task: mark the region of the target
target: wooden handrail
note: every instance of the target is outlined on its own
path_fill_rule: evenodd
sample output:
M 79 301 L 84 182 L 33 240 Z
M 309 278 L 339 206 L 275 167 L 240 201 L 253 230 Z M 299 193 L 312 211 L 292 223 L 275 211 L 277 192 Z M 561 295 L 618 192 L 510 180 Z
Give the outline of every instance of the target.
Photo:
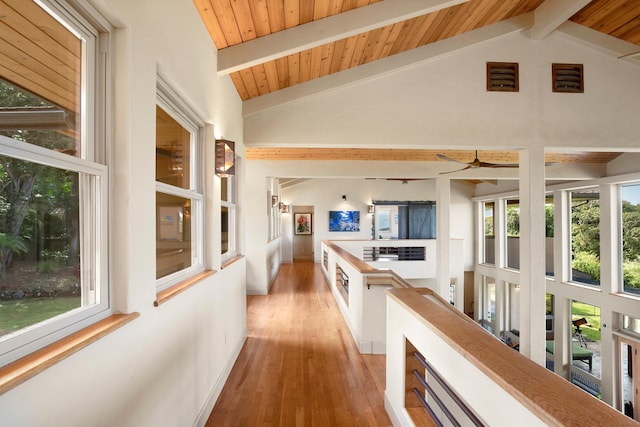
M 352 266 L 359 272 L 363 274 L 372 273 L 379 271 L 360 259 L 349 252 L 329 241 L 322 241 L 326 246 L 331 249 L 343 259 Z
M 395 288 L 386 290 L 387 294 L 402 306 L 427 328 L 434 331 L 452 348 L 468 360 L 495 383 L 520 402 L 547 425 L 570 425 L 593 426 L 613 425 L 618 426 L 637 426 L 636 422 L 617 411 L 598 399 L 578 389 L 568 381 L 527 358 L 488 334 L 477 324 L 453 308 L 443 299 L 428 288 L 399 289 Z

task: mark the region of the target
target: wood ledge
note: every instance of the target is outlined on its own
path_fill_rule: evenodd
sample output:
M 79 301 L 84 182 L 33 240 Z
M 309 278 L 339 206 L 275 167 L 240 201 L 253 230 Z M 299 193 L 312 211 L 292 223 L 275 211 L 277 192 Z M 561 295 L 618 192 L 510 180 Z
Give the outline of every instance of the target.
M 0 368 L 0 395 L 19 385 L 43 371 L 108 334 L 118 329 L 138 317 L 139 313 L 135 312 L 127 314 L 117 313 L 97 322 L 18 360 Z
M 200 273 L 169 288 L 164 290 L 157 293 L 156 298 L 153 305 L 157 307 L 164 303 L 178 294 L 193 286 L 205 278 L 215 273 L 215 270 L 207 270 Z
M 225 261 L 221 264 L 221 269 L 227 268 L 228 267 L 232 264 L 241 259 L 245 257 L 242 255 L 237 255 Z

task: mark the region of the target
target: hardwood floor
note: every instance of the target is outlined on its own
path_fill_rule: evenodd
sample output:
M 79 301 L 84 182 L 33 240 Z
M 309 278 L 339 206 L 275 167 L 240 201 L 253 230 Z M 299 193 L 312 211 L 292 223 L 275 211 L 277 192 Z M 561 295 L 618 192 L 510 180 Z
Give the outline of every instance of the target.
M 385 368 L 385 355 L 360 355 L 318 264 L 306 261 L 282 265 L 269 296 L 247 296 L 248 339 L 205 426 L 390 426 L 391 422 L 384 408 Z

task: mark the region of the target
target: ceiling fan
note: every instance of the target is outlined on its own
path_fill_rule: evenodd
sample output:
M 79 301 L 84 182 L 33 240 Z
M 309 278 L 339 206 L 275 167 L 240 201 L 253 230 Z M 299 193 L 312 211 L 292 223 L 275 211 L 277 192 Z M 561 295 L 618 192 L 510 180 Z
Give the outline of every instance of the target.
M 454 159 L 443 154 L 437 154 L 437 157 L 443 160 L 466 165 L 466 166 L 460 169 L 444 172 L 439 173 L 441 174 L 445 174 L 457 172 L 470 169 L 485 168 L 517 168 L 520 166 L 516 163 L 493 163 L 480 161 L 478 158 L 478 152 L 479 151 L 475 150 L 475 157 L 473 161 L 469 162 L 464 162 Z

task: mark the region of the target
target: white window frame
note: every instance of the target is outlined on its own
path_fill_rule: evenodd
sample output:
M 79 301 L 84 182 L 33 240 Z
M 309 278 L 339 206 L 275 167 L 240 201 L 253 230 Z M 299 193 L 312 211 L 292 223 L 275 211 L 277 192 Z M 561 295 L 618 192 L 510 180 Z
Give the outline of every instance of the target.
M 568 225 L 568 251 L 566 255 L 568 260 L 569 278 L 568 283 L 575 285 L 584 286 L 596 289 L 601 289 L 602 283 L 601 284 L 602 276 L 599 280 L 597 284 L 592 284 L 573 279 L 573 260 L 572 255 L 574 246 L 573 237 L 573 224 L 572 220 L 573 214 L 573 193 L 577 193 L 586 191 L 597 190 L 600 201 L 600 193 L 601 189 L 599 184 L 582 187 L 577 187 L 568 189 Z M 598 228 L 600 233 L 602 225 L 600 215 Z M 600 266 L 601 267 L 600 274 L 602 275 L 602 260 Z M 600 212 L 602 216 L 602 206 L 600 206 Z
M 619 254 L 618 261 L 619 259 L 618 265 L 615 266 L 618 276 L 619 286 L 619 292 L 623 295 L 637 297 L 638 294 L 626 291 L 624 283 L 624 253 L 623 246 L 625 229 L 624 224 L 622 204 L 623 202 L 623 194 L 624 187 L 640 186 L 640 181 L 632 181 L 630 182 L 622 182 L 616 184 L 618 193 L 617 203 L 618 215 L 615 217 L 619 227 L 619 243 L 618 248 Z
M 236 240 L 237 234 L 236 230 L 237 218 L 237 175 L 239 171 L 239 166 L 236 159 L 235 168 L 235 176 L 228 176 L 226 180 L 227 186 L 226 192 L 228 200 L 220 200 L 221 207 L 226 207 L 228 211 L 228 229 L 227 240 L 228 248 L 226 252 L 221 253 L 221 259 L 223 262 L 237 255 L 237 249 Z
M 61 339 L 112 314 L 110 302 L 108 223 L 109 213 L 109 187 L 110 183 L 109 168 L 106 164 L 106 132 L 108 97 L 110 80 L 108 47 L 110 43 L 110 27 L 100 15 L 87 4 L 74 3 L 73 7 L 62 0 L 39 0 L 35 2 L 82 41 L 81 106 L 80 140 L 82 157 L 74 157 L 28 143 L 0 136 L 0 154 L 51 167 L 68 170 L 80 174 L 79 178 L 81 190 L 79 195 L 81 272 L 82 300 L 81 307 L 31 326 L 3 336 L 0 340 L 0 367 Z
M 167 113 L 190 133 L 190 167 L 189 188 L 183 188 L 156 181 L 156 192 L 167 194 L 191 200 L 191 265 L 184 269 L 160 278 L 156 280 L 157 291 L 162 291 L 194 275 L 204 271 L 204 202 L 203 183 L 204 159 L 203 152 L 205 128 L 204 123 L 189 105 L 173 90 L 162 76 L 157 75 L 157 105 Z

